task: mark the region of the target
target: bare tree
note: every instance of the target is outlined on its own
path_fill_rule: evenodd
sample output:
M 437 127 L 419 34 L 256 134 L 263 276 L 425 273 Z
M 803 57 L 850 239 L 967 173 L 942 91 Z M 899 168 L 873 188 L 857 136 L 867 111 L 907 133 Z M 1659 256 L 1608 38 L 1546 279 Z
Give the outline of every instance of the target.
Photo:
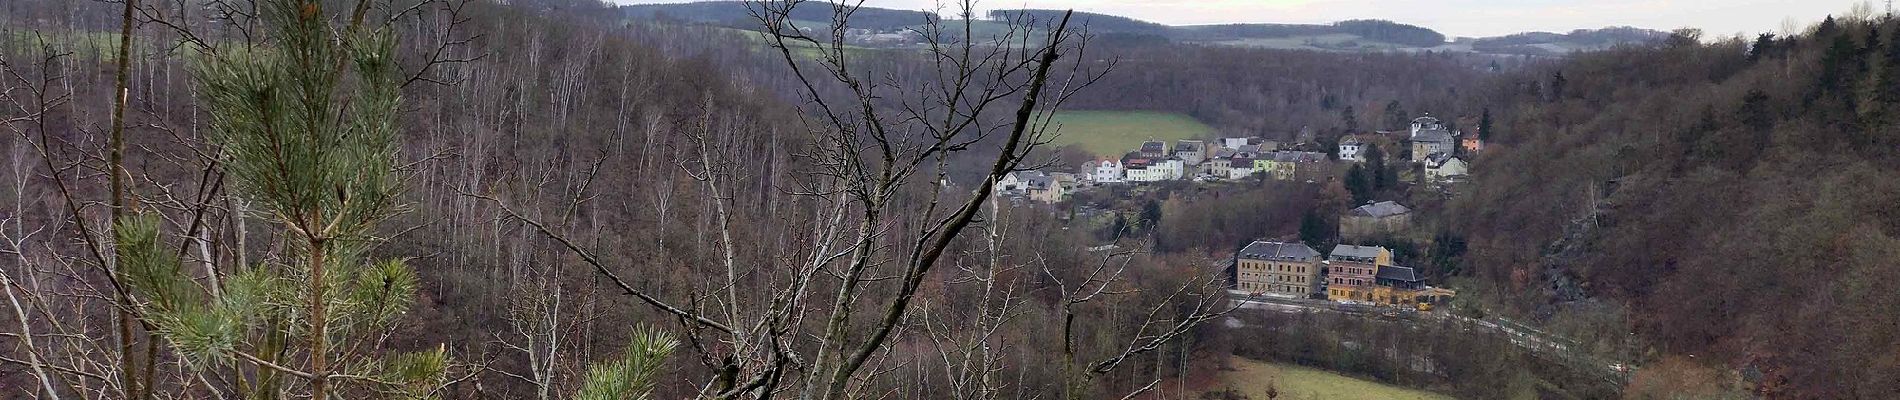
M 711 374 L 700 383 L 701 398 L 857 398 L 881 390 L 879 378 L 907 362 L 897 343 L 929 341 L 930 319 L 912 316 L 924 288 L 946 275 L 936 271 L 972 227 L 985 228 L 996 181 L 1009 173 L 1044 166 L 1031 158 L 1056 135 L 1049 116 L 1068 97 L 1102 77 L 1112 65 L 1083 59 L 1087 37 L 1070 28 L 1068 15 L 1052 22 L 1013 18 L 1006 32 L 986 40 L 975 37 L 974 4 L 963 1 L 960 26 L 933 19 L 918 31 L 928 42 L 921 71 L 879 73 L 856 61 L 858 50 L 847 43 L 847 25 L 856 5 L 819 3 L 833 12 L 829 27 L 805 27 L 791 17 L 806 0 L 775 0 L 750 3 L 763 39 L 781 58 L 802 91 L 804 124 L 813 139 L 795 154 L 803 169 L 766 188 L 795 198 L 789 212 L 751 210 L 742 203 L 763 180 L 747 165 L 748 144 L 766 134 L 742 121 L 713 117 L 709 106 L 684 136 L 684 151 L 673 161 L 682 175 L 697 186 L 706 212 L 697 233 L 703 233 L 692 295 L 674 299 L 623 275 L 636 260 L 612 260 L 572 237 L 572 229 L 520 212 L 490 194 L 469 194 L 495 203 L 505 214 L 534 228 L 568 249 L 624 293 L 679 322 L 684 342 Z M 981 269 L 963 269 L 946 284 L 975 285 L 997 301 L 985 300 L 977 333 L 955 348 L 972 366 L 949 368 L 968 398 L 993 398 L 998 357 L 982 347 L 987 331 L 1003 326 L 1019 302 L 1011 283 L 999 283 L 1000 259 Z M 1201 296 L 1186 315 L 1173 315 L 1175 302 L 1165 301 L 1151 309 L 1130 343 L 1077 373 L 1067 392 L 1080 398 L 1087 374 L 1104 374 L 1135 356 L 1153 351 L 1216 314 L 1217 296 Z M 1132 293 L 1106 261 L 1096 274 L 1060 288 L 1070 309 L 1109 296 Z M 954 159 L 973 157 L 985 159 L 977 180 L 961 187 L 949 183 Z M 1187 285 L 1164 300 L 1178 300 L 1205 293 L 1203 285 Z M 783 227 L 784 236 L 749 232 L 745 224 Z M 751 242 L 774 237 L 771 246 Z

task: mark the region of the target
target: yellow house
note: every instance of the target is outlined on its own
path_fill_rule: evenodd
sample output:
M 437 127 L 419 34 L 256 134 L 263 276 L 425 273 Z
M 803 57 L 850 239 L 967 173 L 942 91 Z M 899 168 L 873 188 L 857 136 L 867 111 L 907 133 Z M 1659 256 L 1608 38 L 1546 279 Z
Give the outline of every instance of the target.
M 1242 249 L 1235 255 L 1234 288 L 1245 292 L 1304 298 L 1315 294 L 1320 284 L 1321 253 L 1301 243 L 1291 243 L 1255 241 Z
M 1267 177 L 1278 180 L 1293 180 L 1297 175 L 1298 170 L 1302 164 L 1310 164 L 1322 162 L 1326 159 L 1325 154 L 1314 152 L 1279 151 L 1263 155 L 1255 161 L 1255 170 L 1264 173 Z

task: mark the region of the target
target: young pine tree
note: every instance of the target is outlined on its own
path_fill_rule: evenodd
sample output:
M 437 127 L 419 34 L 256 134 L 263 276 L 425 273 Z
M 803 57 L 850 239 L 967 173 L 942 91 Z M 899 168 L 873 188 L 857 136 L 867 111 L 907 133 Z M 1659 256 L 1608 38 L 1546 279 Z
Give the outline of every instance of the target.
M 235 194 L 256 205 L 257 214 L 242 216 L 272 223 L 284 246 L 283 252 L 254 265 L 233 266 L 208 289 L 180 271 L 179 260 L 161 247 L 158 218 L 148 215 L 129 216 L 118 222 L 123 275 L 144 303 L 142 313 L 191 369 L 230 386 L 212 389 L 251 399 L 302 398 L 423 398 L 441 385 L 449 360 L 445 349 L 389 355 L 376 338 L 410 307 L 416 290 L 416 273 L 401 260 L 372 260 L 367 255 L 379 238 L 373 234 L 378 223 L 400 211 L 401 178 L 397 174 L 397 117 L 402 80 L 395 65 L 394 40 L 387 32 L 362 29 L 359 16 L 345 24 L 333 23 L 320 0 L 271 0 L 259 2 L 259 13 L 268 28 L 268 38 L 259 46 L 227 50 L 198 59 L 193 71 L 223 157 L 220 163 Z
M 652 389 L 658 382 L 660 370 L 665 365 L 665 360 L 679 345 L 678 341 L 663 331 L 647 328 L 635 330 L 621 358 L 598 363 L 589 368 L 585 379 L 573 398 L 579 400 L 642 400 L 650 398 Z

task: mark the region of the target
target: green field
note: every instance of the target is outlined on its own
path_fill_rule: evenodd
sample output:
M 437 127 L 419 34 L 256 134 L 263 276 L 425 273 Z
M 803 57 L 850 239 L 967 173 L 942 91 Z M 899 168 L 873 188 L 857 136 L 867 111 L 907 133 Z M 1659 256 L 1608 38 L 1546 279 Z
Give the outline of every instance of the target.
M 1321 370 L 1285 364 L 1264 362 L 1231 356 L 1230 363 L 1234 370 L 1222 372 L 1220 377 L 1221 387 L 1211 388 L 1215 390 L 1231 388 L 1253 399 L 1267 399 L 1266 393 L 1269 385 L 1276 386 L 1280 394 L 1277 399 L 1305 400 L 1309 399 L 1344 400 L 1453 400 L 1448 396 L 1419 390 L 1407 389 L 1346 376 Z
M 1317 35 L 1304 35 L 1268 38 L 1252 38 L 1216 41 L 1210 43 L 1232 46 L 1277 49 L 1322 50 L 1336 51 L 1341 50 L 1359 51 L 1364 50 L 1392 50 L 1412 47 L 1364 38 L 1356 35 L 1343 33 Z
M 1059 127 L 1059 135 L 1052 141 L 1056 145 L 1076 144 L 1090 152 L 1101 156 L 1116 157 L 1137 149 L 1144 140 L 1161 140 L 1170 141 L 1202 137 L 1214 130 L 1210 127 L 1183 114 L 1146 111 L 1059 111 L 1054 117 L 1052 127 Z

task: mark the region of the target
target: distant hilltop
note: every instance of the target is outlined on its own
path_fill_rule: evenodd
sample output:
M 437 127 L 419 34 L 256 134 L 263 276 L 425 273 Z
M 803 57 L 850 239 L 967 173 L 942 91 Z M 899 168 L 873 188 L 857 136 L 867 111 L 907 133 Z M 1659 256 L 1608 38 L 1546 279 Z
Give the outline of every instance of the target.
M 1115 15 L 1076 12 L 1074 20 L 1087 24 L 1089 30 L 1104 40 L 1127 43 L 1186 43 L 1265 48 L 1353 52 L 1418 51 L 1445 51 L 1508 55 L 1550 56 L 1612 47 L 1617 45 L 1658 43 L 1669 37 L 1668 32 L 1630 27 L 1573 30 L 1567 33 L 1531 32 L 1484 38 L 1450 38 L 1429 28 L 1386 20 L 1366 19 L 1340 21 L 1329 24 L 1295 24 L 1249 23 L 1198 25 L 1168 25 Z M 620 7 L 628 17 L 751 29 L 756 23 L 742 1 L 708 1 L 691 3 L 630 5 Z M 853 14 L 850 27 L 868 40 L 860 45 L 901 47 L 905 43 L 875 34 L 902 34 L 940 17 L 928 12 L 862 7 Z M 1044 20 L 1058 18 L 1064 10 L 1036 9 L 991 10 L 979 25 L 1000 25 L 1001 20 L 1023 17 Z M 796 9 L 792 19 L 805 26 L 829 26 L 832 10 L 819 5 Z

